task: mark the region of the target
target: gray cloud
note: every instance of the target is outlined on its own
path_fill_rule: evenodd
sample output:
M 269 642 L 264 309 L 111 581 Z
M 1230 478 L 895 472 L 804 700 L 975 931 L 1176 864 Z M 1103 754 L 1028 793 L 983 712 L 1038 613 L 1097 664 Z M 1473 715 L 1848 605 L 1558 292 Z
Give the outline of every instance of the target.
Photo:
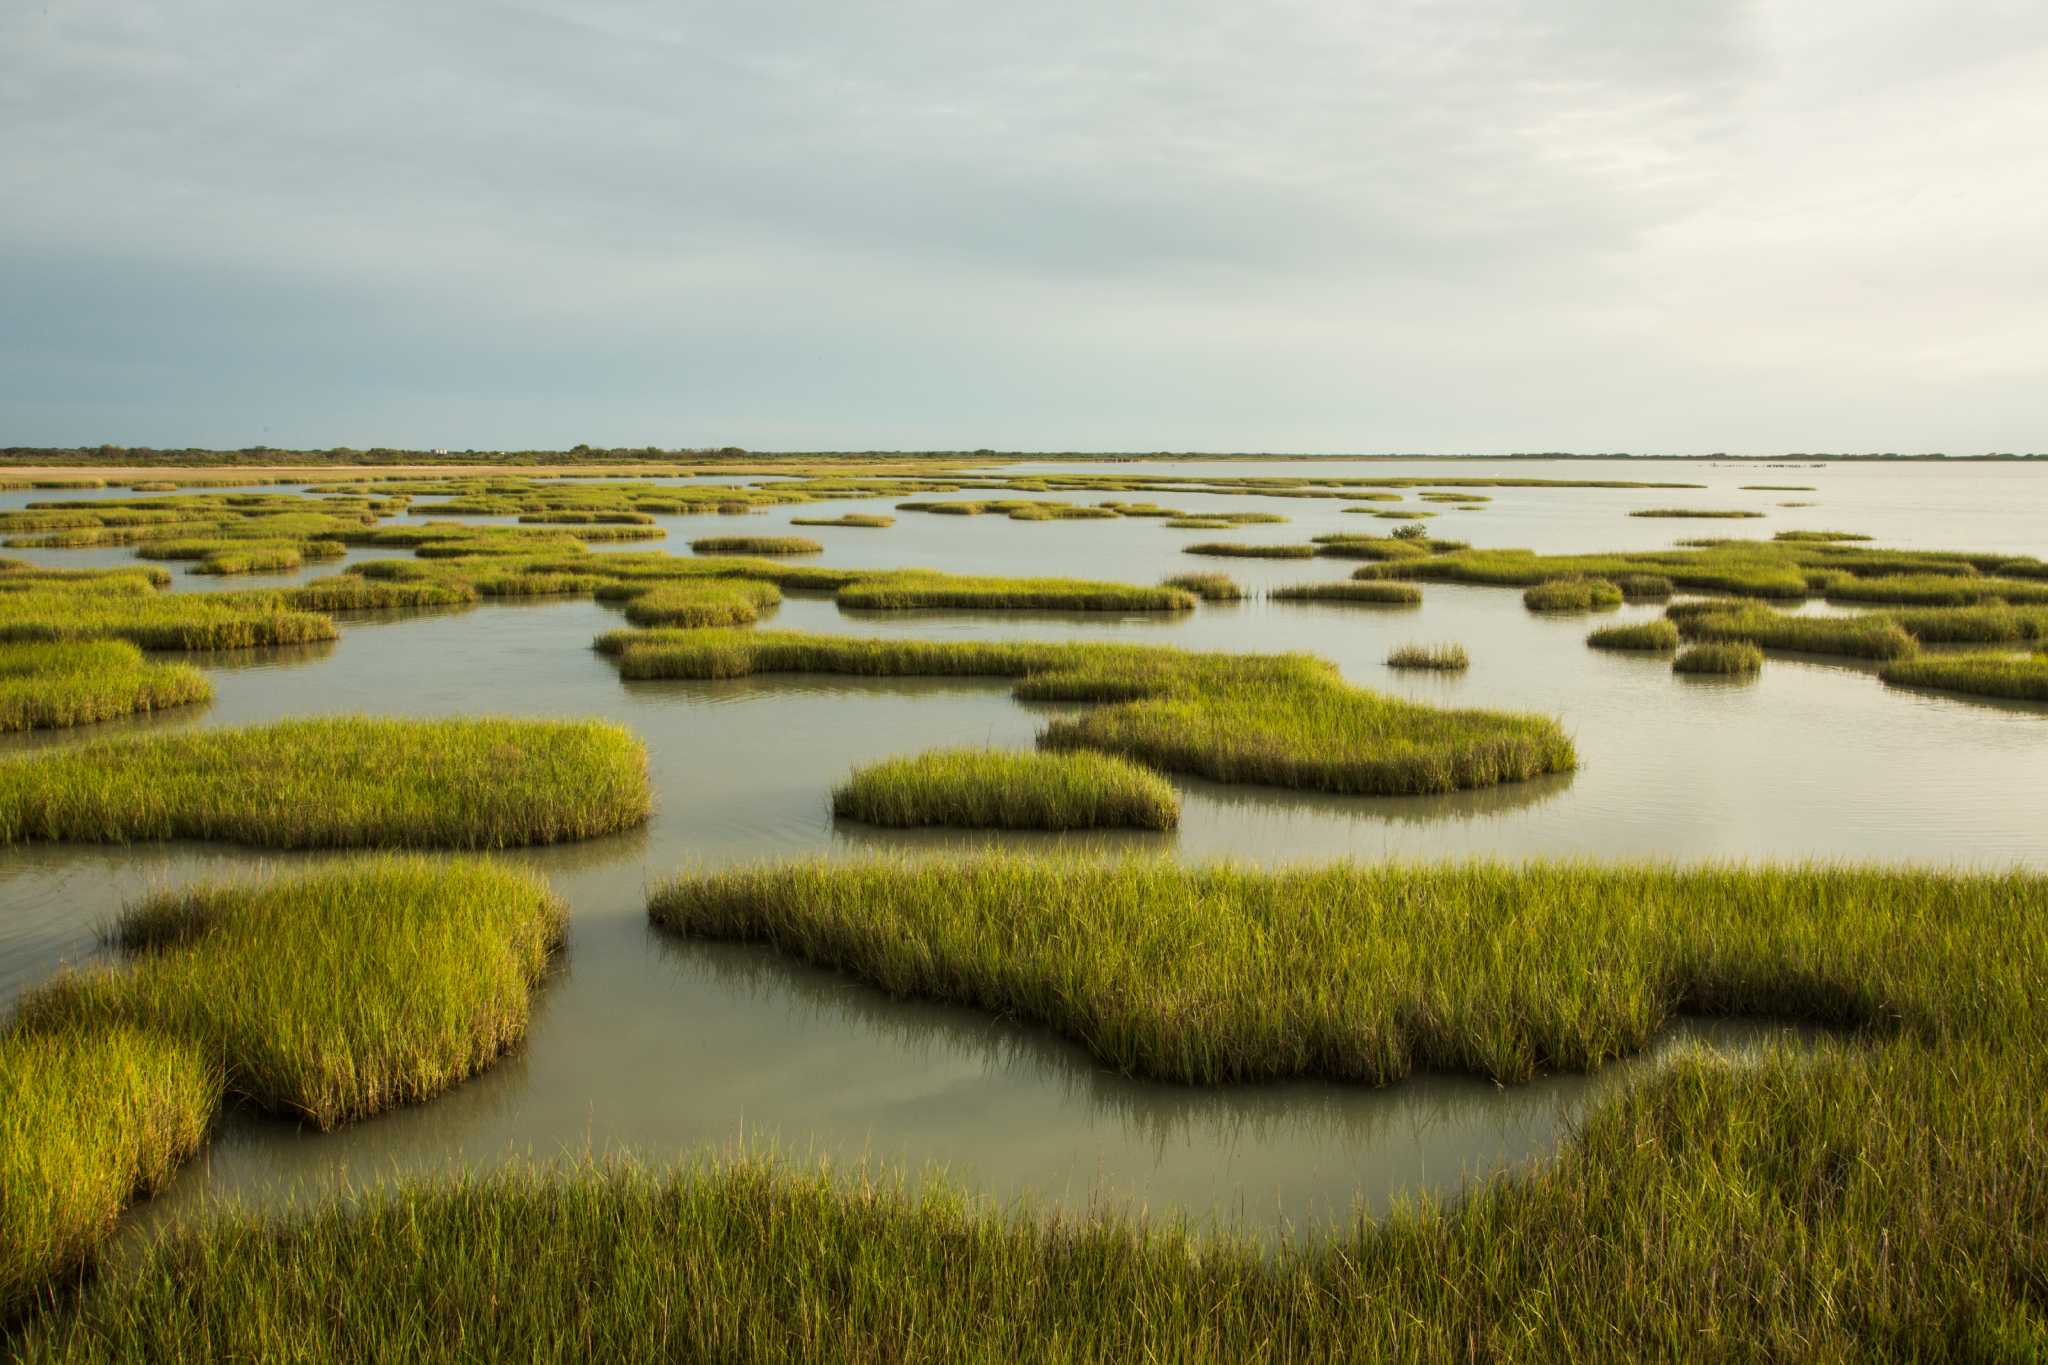
M 1339 3 L 982 6 L 927 0 L 737 6 L 627 2 L 316 6 L 219 0 L 171 6 L 54 1 L 0 20 L 0 291 L 0 441 L 526 445 L 587 441 L 808 445 L 1336 449 L 2034 449 L 2048 337 L 2042 301 L 2048 18 L 2015 4 L 1964 23 L 1927 4 Z

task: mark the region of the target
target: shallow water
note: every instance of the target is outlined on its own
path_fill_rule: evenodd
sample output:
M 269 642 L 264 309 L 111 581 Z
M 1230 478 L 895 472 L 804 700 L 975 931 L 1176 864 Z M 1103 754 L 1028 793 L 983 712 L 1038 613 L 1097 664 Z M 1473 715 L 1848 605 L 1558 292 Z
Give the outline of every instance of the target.
M 1887 690 L 1866 666 L 1774 658 L 1755 682 L 1683 681 L 1665 662 L 1587 650 L 1588 617 L 1533 617 L 1512 591 L 1426 584 L 1420 609 L 1248 602 L 1181 614 L 841 613 L 826 596 L 792 595 L 765 624 L 779 628 L 935 638 L 1119 639 L 1217 651 L 1313 650 L 1356 683 L 1436 703 L 1556 713 L 1580 747 L 1577 774 L 1444 798 L 1339 798 L 1183 780 L 1184 825 L 1170 835 L 1011 836 L 888 832 L 832 822 L 827 792 L 857 762 L 950 744 L 1028 746 L 1049 708 L 1019 705 L 1002 681 L 767 677 L 708 683 L 623 683 L 588 643 L 622 618 L 592 601 L 495 603 L 464 610 L 343 620 L 341 641 L 300 649 L 199 656 L 218 693 L 212 706 L 68 734 L 6 737 L 0 749 L 28 752 L 114 734 L 322 713 L 600 715 L 623 721 L 648 742 L 658 809 L 646 829 L 586 845 L 515 855 L 547 872 L 572 907 L 571 950 L 541 995 L 530 1043 L 487 1075 L 432 1104 L 324 1136 L 254 1119 L 235 1119 L 141 1221 L 182 1218 L 216 1194 L 281 1201 L 336 1181 L 619 1149 L 659 1160 L 747 1143 L 798 1155 L 936 1169 L 988 1195 L 1082 1205 L 1097 1199 L 1262 1230 L 1321 1223 L 1553 1151 L 1572 1113 L 1636 1066 L 1505 1089 L 1467 1078 L 1429 1077 L 1379 1091 L 1313 1084 L 1198 1090 L 1123 1080 L 1042 1032 L 931 1005 L 907 1004 L 749 948 L 673 942 L 645 924 L 645 888 L 677 867 L 773 857 L 992 846 L 1263 860 L 1550 856 L 1895 860 L 1990 867 L 2048 863 L 2048 709 Z M 1658 464 L 1370 464 L 1102 466 L 1137 473 L 1673 479 L 1712 483 L 1708 491 L 1491 488 L 1481 511 L 1437 504 L 1431 532 L 1484 544 L 1585 551 L 1668 545 L 1691 535 L 1761 535 L 1790 526 L 1864 531 L 1889 544 L 2048 552 L 2048 469 L 1906 465 L 1798 469 Z M 1290 523 L 1223 532 L 1174 532 L 1151 520 L 1029 523 L 902 512 L 891 530 L 805 528 L 828 546 L 818 563 L 1151 581 L 1171 572 L 1218 569 L 1254 586 L 1345 576 L 1351 564 L 1197 559 L 1179 548 L 1201 538 L 1294 543 L 1327 530 L 1389 527 L 1335 501 L 1170 493 L 1153 499 L 1176 506 L 1280 511 Z M 176 844 L 113 849 L 38 846 L 0 854 L 0 1007 L 61 964 L 94 955 L 94 927 L 147 887 L 308 860 Z M 606 548 L 684 552 L 692 535 L 779 531 L 813 507 L 661 519 L 669 540 Z M 1396 644 L 1463 642 L 1474 663 L 1463 677 L 1394 672 L 1381 661 Z M 1679 503 L 1768 509 L 1763 521 L 1641 520 L 1628 509 Z M 180 591 L 303 580 L 336 571 L 330 563 L 282 577 L 217 579 L 175 571 Z M 119 549 L 5 552 L 61 566 L 134 563 Z M 1756 1035 L 1738 1026 L 1691 1027 L 1712 1042 L 1739 1047 Z M 1817 493 L 1742 493 L 1740 483 L 1815 483 Z M 878 501 L 823 504 L 825 511 L 890 509 Z M 12 493 L 0 507 L 75 494 Z M 1634 606 L 1600 622 L 1655 615 Z

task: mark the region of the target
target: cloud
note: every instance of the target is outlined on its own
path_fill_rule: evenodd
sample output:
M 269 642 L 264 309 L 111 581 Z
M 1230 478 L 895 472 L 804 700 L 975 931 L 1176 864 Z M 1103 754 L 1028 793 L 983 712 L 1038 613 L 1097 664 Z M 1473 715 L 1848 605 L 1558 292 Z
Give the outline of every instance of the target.
M 588 441 L 921 447 L 1383 449 L 2028 448 L 2048 338 L 2023 282 L 2044 275 L 2040 165 L 2048 22 L 2020 6 L 1959 26 L 1931 6 L 1452 2 L 985 6 L 931 1 L 726 5 L 631 2 L 316 6 L 223 0 L 168 7 L 57 1 L 0 21 L 1 287 L 0 440 L 531 445 Z

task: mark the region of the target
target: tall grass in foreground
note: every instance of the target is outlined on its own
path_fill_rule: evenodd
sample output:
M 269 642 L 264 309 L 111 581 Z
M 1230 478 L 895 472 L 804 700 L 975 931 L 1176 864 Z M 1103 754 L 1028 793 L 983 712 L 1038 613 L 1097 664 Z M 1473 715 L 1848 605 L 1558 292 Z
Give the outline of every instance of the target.
M 1038 738 L 1042 748 L 1098 750 L 1219 781 L 1374 795 L 1434 793 L 1522 780 L 1574 767 L 1576 750 L 1550 718 L 1512 713 L 1439 708 L 1350 687 L 1327 661 L 1304 655 L 1261 656 L 1192 653 L 1140 646 L 875 640 L 798 633 L 710 630 L 641 637 L 618 631 L 597 641 L 627 678 L 723 678 L 778 671 L 888 676 L 984 676 L 1014 678 L 1019 699 L 1101 703 L 1095 709 L 1050 721 Z
M 59 752 L 0 760 L 0 845 L 32 841 L 116 842 L 174 838 L 222 839 L 273 847 L 443 847 L 485 849 L 590 838 L 638 825 L 651 809 L 644 748 L 626 729 L 606 722 L 491 719 L 417 720 L 346 717 L 285 721 L 259 727 L 104 739 Z
M 434 862 L 417 857 L 364 860 L 285 879 L 209 884 L 151 896 L 122 915 L 111 935 L 130 957 L 126 966 L 69 972 L 22 997 L 17 1032 L 58 1036 L 136 1029 L 224 1061 L 228 1092 L 263 1109 L 305 1119 L 323 1128 L 433 1096 L 482 1069 L 525 1035 L 531 993 L 563 933 L 565 912 L 538 875 L 480 861 Z
M 1399 669 L 1415 669 L 1454 672 L 1462 672 L 1469 667 L 1469 656 L 1463 646 L 1454 642 L 1434 645 L 1407 644 L 1396 648 L 1386 658 L 1387 666 Z
M 0 577 L 0 584 L 12 590 L 0 591 L 0 642 L 124 639 L 149 650 L 227 649 L 333 640 L 338 632 L 327 617 L 289 607 L 276 594 L 159 593 L 135 575 L 108 575 L 90 578 L 14 580 L 13 576 Z
M 148 663 L 134 644 L 119 640 L 0 644 L 0 731 L 79 726 L 139 713 L 201 703 L 212 699 L 212 688 L 204 674 L 189 665 Z
M 182 1041 L 126 1029 L 0 1034 L 0 1325 L 49 1282 L 82 1266 L 112 1229 L 120 1211 L 136 1194 L 154 1191 L 196 1149 L 218 1103 L 221 1081 L 201 1051 Z
M 1179 823 L 1180 801 L 1175 787 L 1157 774 L 1121 758 L 1085 751 L 1038 753 L 958 748 L 859 766 L 831 795 L 835 816 L 891 827 L 936 826 L 988 829 L 1068 830 L 1098 828 L 1172 829 Z
M 1879 673 L 1885 683 L 1897 686 L 1928 688 L 1975 695 L 2025 701 L 2048 702 L 2048 654 L 2025 656 L 2002 654 L 1968 654 L 1960 655 L 1922 655 L 1889 663 Z

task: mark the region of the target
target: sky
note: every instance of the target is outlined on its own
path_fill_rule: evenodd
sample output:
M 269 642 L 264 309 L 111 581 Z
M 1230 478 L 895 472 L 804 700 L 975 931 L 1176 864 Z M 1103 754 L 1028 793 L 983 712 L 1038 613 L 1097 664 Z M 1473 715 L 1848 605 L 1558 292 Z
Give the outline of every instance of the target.
M 950 0 L 526 1 L 14 0 L 0 8 L 0 444 L 540 448 L 576 444 L 821 449 L 1815 452 L 2048 450 L 2048 4 L 1882 0 L 1406 0 L 962 3 Z

